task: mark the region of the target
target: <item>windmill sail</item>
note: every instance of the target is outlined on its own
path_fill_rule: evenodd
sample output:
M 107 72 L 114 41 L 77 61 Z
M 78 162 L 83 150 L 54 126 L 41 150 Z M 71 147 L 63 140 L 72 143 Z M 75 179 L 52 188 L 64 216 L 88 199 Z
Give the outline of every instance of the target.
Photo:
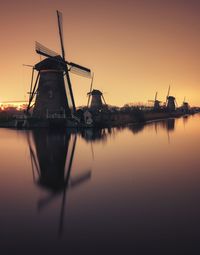
M 60 55 L 54 51 L 51 50 L 46 47 L 40 43 L 36 41 L 35 44 L 35 49 L 37 53 L 46 57 L 54 57 Z
M 87 68 L 80 65 L 76 64 L 72 62 L 69 63 L 70 69 L 69 68 L 70 72 L 86 77 L 90 78 L 91 76 L 91 70 Z
M 90 90 L 88 94 L 88 98 L 87 107 L 89 107 L 89 104 L 92 90 L 93 83 L 94 77 L 94 73 L 93 73 L 90 87 Z
M 63 32 L 62 17 L 62 13 L 58 11 L 57 12 L 58 25 L 60 40 L 61 46 L 61 50 L 63 59 L 65 59 L 65 52 L 64 47 L 63 36 Z
M 68 105 L 71 111 L 73 108 L 73 102 L 69 88 L 67 78 L 65 74 L 64 76 L 64 80 L 66 95 L 67 95 Z
M 158 91 L 157 93 L 156 91 L 155 98 L 155 102 L 157 99 Z

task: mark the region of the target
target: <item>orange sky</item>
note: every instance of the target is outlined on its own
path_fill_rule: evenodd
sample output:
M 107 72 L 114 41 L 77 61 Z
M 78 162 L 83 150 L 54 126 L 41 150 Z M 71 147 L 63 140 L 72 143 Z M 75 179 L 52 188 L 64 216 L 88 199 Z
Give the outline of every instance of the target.
M 39 61 L 39 57 L 34 50 L 34 40 L 38 41 L 55 51 L 60 52 L 56 19 L 56 9 L 63 11 L 64 38 L 66 54 L 68 60 L 84 65 L 92 69 L 95 74 L 94 87 L 104 91 L 107 103 L 121 106 L 129 102 L 144 102 L 154 97 L 155 91 L 159 92 L 158 96 L 161 101 L 165 99 L 169 83 L 173 83 L 171 93 L 176 96 L 179 104 L 183 101 L 184 95 L 192 105 L 200 105 L 200 95 L 199 91 L 200 81 L 200 2 L 196 0 L 170 0 L 166 1 L 160 0 L 114 0 L 78 0 L 74 1 L 62 0 L 53 1 L 49 0 L 17 0 L 2 0 L 0 7 L 0 29 L 1 33 L 0 48 L 1 52 L 0 71 L 0 101 L 21 100 L 27 99 L 27 94 L 30 84 L 31 70 L 22 66 L 23 63 L 33 65 Z M 72 76 L 76 105 L 86 104 L 87 100 L 86 93 L 89 89 L 90 80 L 86 78 Z

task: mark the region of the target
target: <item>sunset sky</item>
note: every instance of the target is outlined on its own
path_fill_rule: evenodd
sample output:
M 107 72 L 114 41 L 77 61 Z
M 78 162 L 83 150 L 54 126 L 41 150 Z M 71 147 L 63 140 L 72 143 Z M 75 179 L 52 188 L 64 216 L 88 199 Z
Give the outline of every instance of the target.
M 105 92 L 106 103 L 120 106 L 130 102 L 146 102 L 154 97 L 157 90 L 159 100 L 165 100 L 169 84 L 171 84 L 171 94 L 177 97 L 177 102 L 181 104 L 185 95 L 191 105 L 200 105 L 200 1 L 195 0 L 83 0 L 70 1 L 66 0 L 17 0 L 2 0 L 0 4 L 0 29 L 1 33 L 0 48 L 1 53 L 0 70 L 0 101 L 25 100 L 30 85 L 31 69 L 21 65 L 24 64 L 34 65 L 40 60 L 39 55 L 35 53 L 35 45 L 36 40 L 53 50 L 60 53 L 56 15 L 57 8 L 63 13 L 64 41 L 67 59 L 85 66 L 91 68 L 95 75 L 94 87 Z M 76 104 L 81 105 L 86 104 L 87 100 L 86 94 L 90 86 L 90 79 L 72 76 L 73 86 Z

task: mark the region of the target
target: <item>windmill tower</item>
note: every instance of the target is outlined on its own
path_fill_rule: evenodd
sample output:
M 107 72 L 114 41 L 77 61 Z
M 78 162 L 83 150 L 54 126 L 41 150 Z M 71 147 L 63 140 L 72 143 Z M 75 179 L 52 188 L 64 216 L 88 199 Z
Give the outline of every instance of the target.
M 169 112 L 172 112 L 176 110 L 176 104 L 177 106 L 176 98 L 172 96 L 168 95 L 170 94 L 170 88 L 171 90 L 170 85 L 169 87 L 166 99 L 166 107 Z
M 158 100 L 157 99 L 158 92 L 156 92 L 155 97 L 155 99 L 153 100 L 148 100 L 149 102 L 153 102 L 154 103 L 153 110 L 156 111 L 160 110 L 161 108 L 160 103 L 162 102 Z
M 42 119 L 50 118 L 57 115 L 63 116 L 63 118 L 68 116 L 72 116 L 76 111 L 76 107 L 71 83 L 69 72 L 71 72 L 88 77 L 90 77 L 90 69 L 84 67 L 74 63 L 66 60 L 63 38 L 62 18 L 62 14 L 57 10 L 57 17 L 59 34 L 61 49 L 62 54 L 60 55 L 37 42 L 36 43 L 36 52 L 41 55 L 46 57 L 45 59 L 38 63 L 33 67 L 32 74 L 28 107 L 27 108 L 27 113 L 30 113 L 30 110 L 33 106 L 33 112 L 32 117 Z M 33 85 L 34 75 L 34 71 L 38 71 L 37 76 Z
M 190 108 L 189 104 L 186 100 L 186 99 L 185 97 L 182 104 L 182 108 L 181 106 L 183 112 L 186 113 L 188 113 Z
M 105 99 L 102 92 L 99 90 L 91 88 L 93 87 L 93 82 L 94 76 L 93 74 L 90 88 L 90 92 L 87 93 L 88 97 L 88 100 L 87 107 L 91 109 L 92 110 L 100 110 L 104 108 L 106 107 L 104 106 L 107 106 Z

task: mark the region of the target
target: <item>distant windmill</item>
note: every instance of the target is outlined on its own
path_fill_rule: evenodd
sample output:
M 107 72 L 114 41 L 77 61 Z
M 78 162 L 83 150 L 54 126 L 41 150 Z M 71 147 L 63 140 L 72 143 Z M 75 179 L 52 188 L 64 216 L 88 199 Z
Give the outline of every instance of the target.
M 171 87 L 169 85 L 168 92 L 166 98 L 166 106 L 167 110 L 171 112 L 176 110 L 177 102 L 176 103 L 176 98 L 172 96 L 170 96 L 170 91 Z
M 188 113 L 190 108 L 188 101 L 187 103 L 185 96 L 182 104 L 182 107 L 181 108 L 184 113 Z
M 27 109 L 27 114 L 34 105 L 33 113 L 33 117 L 38 118 L 46 118 L 48 113 L 53 114 L 63 113 L 67 115 L 73 114 L 76 110 L 75 102 L 69 74 L 69 71 L 86 77 L 90 77 L 91 73 L 90 69 L 66 60 L 63 39 L 62 15 L 58 10 L 57 12 L 58 28 L 62 54 L 60 55 L 37 42 L 36 43 L 36 52 L 41 55 L 45 56 L 47 58 L 36 64 L 33 68 L 31 81 L 29 101 Z M 34 84 L 33 83 L 35 70 L 38 71 L 37 77 Z M 35 103 L 32 102 L 35 100 Z
M 94 89 L 93 88 L 93 84 L 94 76 L 93 74 L 91 82 L 90 91 L 87 93 L 88 97 L 87 107 L 93 110 L 99 109 L 103 109 L 106 105 L 107 106 L 105 99 L 102 92 L 100 90 Z M 90 102 L 91 100 L 91 104 Z
M 157 99 L 158 92 L 156 92 L 155 97 L 155 99 L 153 100 L 148 100 L 149 102 L 153 102 L 154 104 L 153 110 L 154 109 L 156 111 L 161 109 L 160 103 L 162 102 L 158 100 Z

